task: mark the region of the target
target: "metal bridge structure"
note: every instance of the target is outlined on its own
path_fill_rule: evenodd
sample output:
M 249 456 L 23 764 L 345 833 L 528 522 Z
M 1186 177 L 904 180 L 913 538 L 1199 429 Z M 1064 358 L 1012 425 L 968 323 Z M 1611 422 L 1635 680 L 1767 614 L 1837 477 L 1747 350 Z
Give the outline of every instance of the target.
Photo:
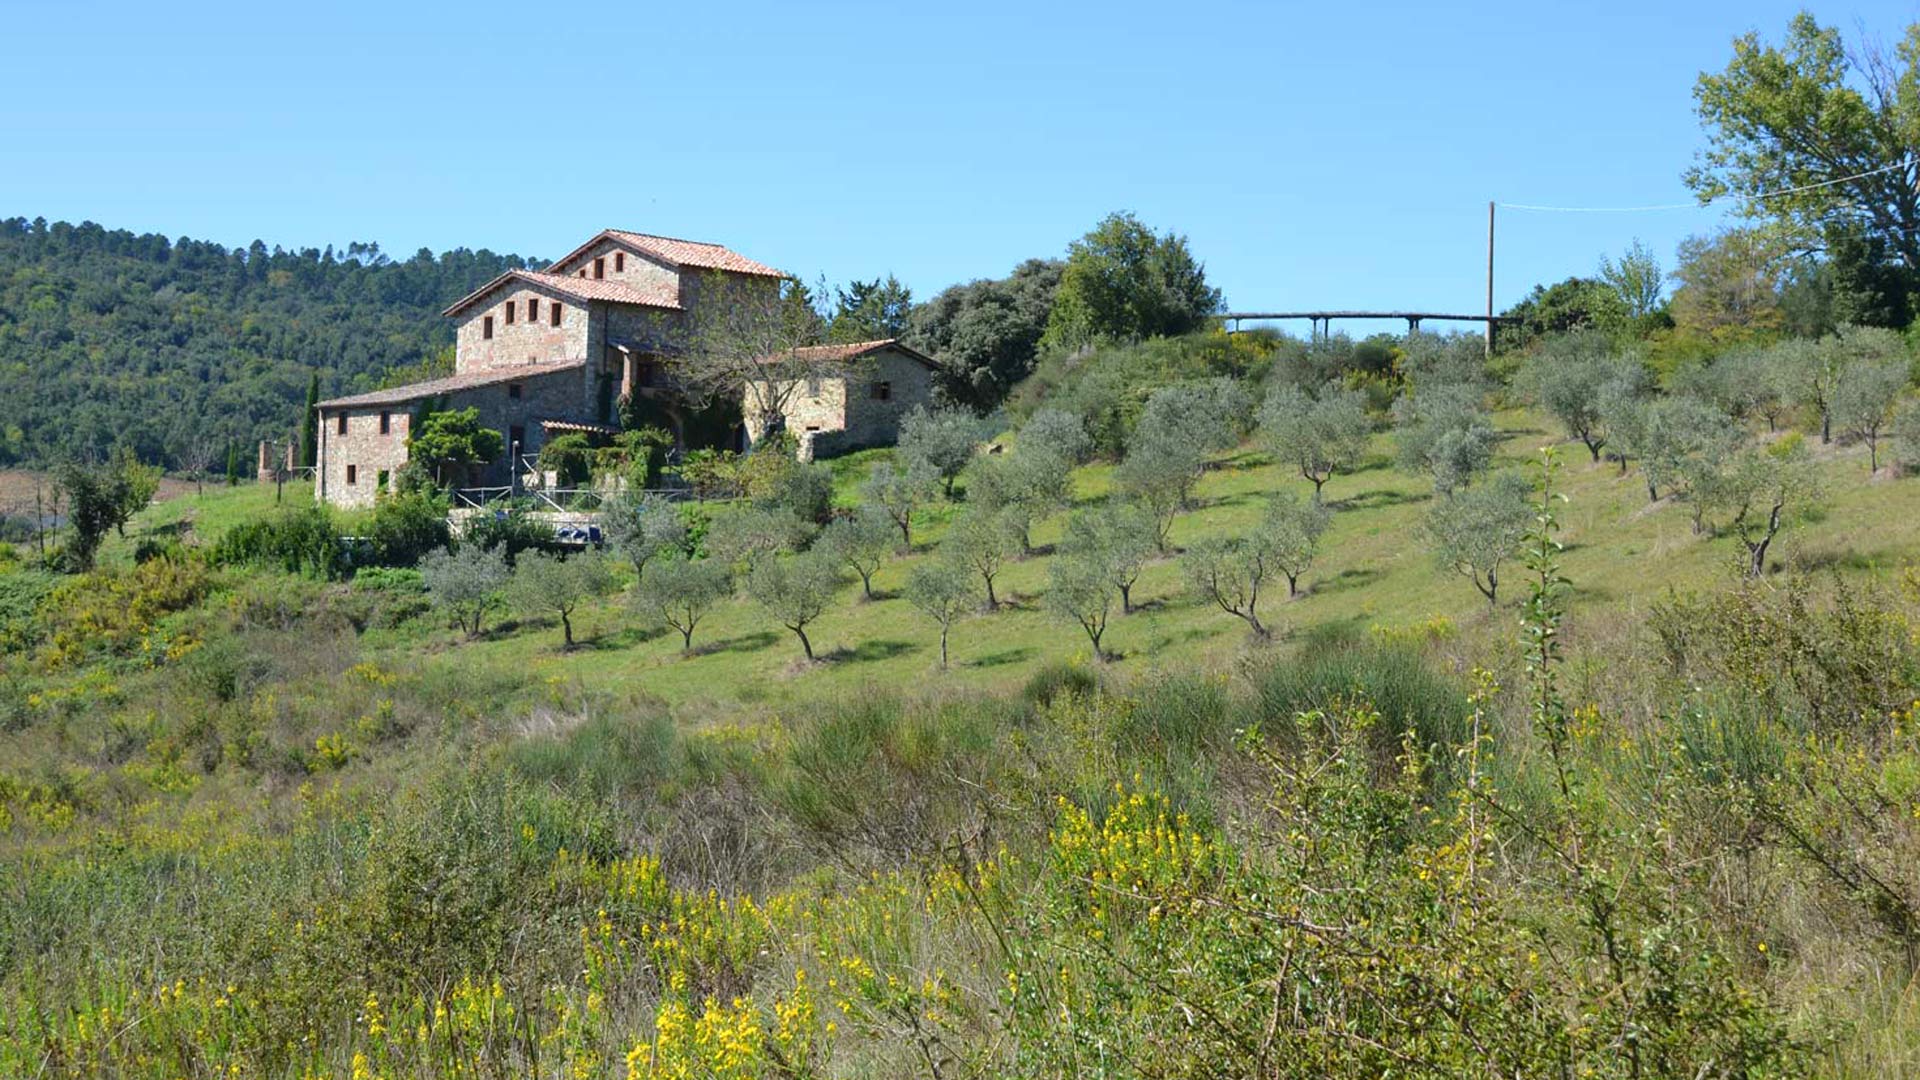
M 1489 341 L 1493 325 L 1518 322 L 1515 318 L 1503 316 L 1407 311 L 1320 310 L 1280 312 L 1228 312 L 1218 316 L 1228 324 L 1231 332 L 1238 332 L 1241 321 L 1281 321 L 1303 319 L 1310 320 L 1310 340 L 1327 341 L 1332 320 L 1406 320 L 1409 336 L 1419 334 L 1423 322 L 1459 322 L 1478 323 L 1486 327 Z

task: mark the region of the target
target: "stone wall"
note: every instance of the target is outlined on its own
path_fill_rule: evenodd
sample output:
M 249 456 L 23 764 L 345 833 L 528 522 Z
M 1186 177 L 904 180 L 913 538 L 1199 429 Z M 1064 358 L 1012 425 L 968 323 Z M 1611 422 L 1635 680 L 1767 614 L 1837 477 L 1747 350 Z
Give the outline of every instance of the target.
M 321 500 L 340 507 L 357 508 L 371 507 L 379 490 L 383 474 L 389 477 L 407 461 L 406 441 L 413 421 L 410 402 L 360 409 L 338 409 L 321 411 L 316 493 Z M 388 434 L 380 434 L 380 419 L 383 412 L 389 419 Z M 346 433 L 340 433 L 339 417 L 346 416 Z M 354 474 L 349 483 L 349 466 Z
M 588 355 L 588 333 L 594 318 L 586 308 L 521 281 L 508 280 L 480 302 L 465 311 L 456 334 L 455 371 L 461 373 L 534 363 L 546 363 L 574 359 Z M 552 327 L 550 314 L 553 304 L 562 307 L 561 327 Z M 527 301 L 538 300 L 537 318 L 529 322 Z M 516 318 L 510 326 L 506 321 L 506 305 L 513 304 Z M 493 337 L 485 338 L 485 320 L 493 319 Z
M 890 445 L 897 441 L 901 417 L 917 406 L 932 407 L 933 374 L 925 365 L 900 351 L 889 349 L 856 361 L 847 370 L 810 379 L 786 400 L 787 429 L 812 447 L 802 455 L 826 457 L 864 447 Z M 757 443 L 765 436 L 766 418 L 754 405 L 757 397 L 750 393 L 743 398 L 744 421 L 750 443 Z M 888 400 L 873 397 L 876 383 L 888 383 Z
M 461 486 L 505 486 L 511 479 L 508 456 L 513 452 L 513 428 L 521 428 L 520 454 L 538 454 L 543 442 L 542 419 L 597 423 L 597 376 L 590 366 L 534 376 L 517 384 L 505 382 L 449 393 L 445 397 L 446 409 L 477 408 L 482 426 L 501 432 L 504 448 L 500 460 L 472 470 Z M 382 471 L 392 474 L 407 460 L 406 439 L 418 401 L 377 407 L 322 410 L 318 498 L 338 507 L 365 507 L 373 505 Z M 379 434 L 379 416 L 384 410 L 389 416 L 389 435 Z M 338 434 L 338 416 L 347 415 L 347 434 Z M 521 398 L 513 399 L 510 387 L 520 385 Z M 355 483 L 347 483 L 348 466 L 354 467 Z
M 547 272 L 594 279 L 593 268 L 596 257 L 604 259 L 602 280 L 615 281 L 643 289 L 657 289 L 678 290 L 681 276 L 677 268 L 632 251 L 610 238 L 603 238 L 574 258 L 548 268 Z
M 916 407 L 932 408 L 934 385 L 933 372 L 924 364 L 899 350 L 887 349 L 862 361 L 849 372 L 845 428 L 847 440 L 852 447 L 890 445 L 897 441 L 901 417 Z M 873 388 L 882 381 L 888 385 L 889 393 L 886 401 L 875 398 Z

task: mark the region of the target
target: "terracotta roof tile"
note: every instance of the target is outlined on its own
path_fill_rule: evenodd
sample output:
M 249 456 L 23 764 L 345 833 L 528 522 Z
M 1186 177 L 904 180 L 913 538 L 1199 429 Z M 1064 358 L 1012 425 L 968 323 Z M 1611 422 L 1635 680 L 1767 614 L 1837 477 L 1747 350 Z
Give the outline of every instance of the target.
M 895 339 L 890 338 L 862 342 L 808 346 L 795 349 L 792 354 L 793 358 L 806 362 L 815 362 L 825 364 L 844 363 L 889 349 L 900 352 L 930 368 L 938 368 L 938 363 L 933 358 Z
M 386 389 L 319 402 L 317 407 L 323 409 L 405 403 L 429 397 L 496 384 L 520 381 L 579 369 L 585 366 L 584 358 L 566 361 L 522 365 L 469 372 Z
M 670 264 L 760 276 L 787 277 L 780 270 L 747 258 L 721 245 L 619 230 L 609 229 L 604 233 Z
M 642 289 L 620 282 L 516 269 L 504 273 L 458 301 L 443 312 L 444 316 L 451 316 L 481 300 L 509 280 L 516 280 L 543 287 L 580 302 L 603 301 L 675 310 L 681 310 L 675 290 L 665 288 Z

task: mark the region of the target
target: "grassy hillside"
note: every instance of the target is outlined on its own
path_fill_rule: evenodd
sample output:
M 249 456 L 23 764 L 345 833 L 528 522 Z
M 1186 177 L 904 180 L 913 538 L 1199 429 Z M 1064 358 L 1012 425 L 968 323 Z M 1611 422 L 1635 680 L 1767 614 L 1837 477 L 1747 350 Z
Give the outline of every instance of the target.
M 1359 467 L 1327 484 L 1331 524 L 1299 599 L 1269 593 L 1267 643 L 1189 591 L 1174 557 L 1149 566 L 1097 665 L 1080 630 L 1042 608 L 1066 510 L 1035 525 L 1036 552 L 1003 572 L 1005 608 L 956 626 L 952 667 L 939 669 L 935 628 L 899 594 L 912 569 L 936 557 L 965 499 L 934 503 L 867 603 L 849 582 L 812 630 L 820 664 L 747 599 L 728 600 L 699 628 L 694 656 L 610 596 L 575 615 L 575 651 L 550 619 L 505 616 L 468 641 L 401 571 L 336 582 L 189 557 L 134 559 L 160 540 L 207 548 L 231 528 L 274 516 L 272 487 L 213 487 L 154 505 L 106 543 L 102 572 L 66 578 L 0 562 L 0 1073 L 69 1076 L 712 1076 L 1403 1075 L 1898 1076 L 1919 1068 L 1920 997 L 1910 979 L 1920 899 L 1920 631 L 1920 480 L 1868 474 L 1864 447 L 1815 447 L 1820 508 L 1792 520 L 1765 579 L 1747 582 L 1732 538 L 1695 535 L 1685 502 L 1648 503 L 1641 477 L 1562 445 L 1554 527 L 1537 529 L 1534 566 L 1511 563 L 1497 606 L 1433 562 L 1419 531 L 1434 485 L 1393 465 L 1393 435 L 1377 433 Z M 1176 549 L 1249 530 L 1271 494 L 1310 488 L 1251 441 L 1214 456 L 1171 534 Z M 1534 470 L 1555 424 L 1515 407 L 1499 412 L 1496 466 Z M 835 502 L 850 506 L 883 450 L 834 463 Z M 1072 472 L 1075 509 L 1110 497 L 1112 464 Z
M 533 673 L 538 677 L 641 692 L 672 702 L 735 703 L 774 708 L 871 686 L 1000 690 L 1018 686 L 1050 662 L 1089 663 L 1091 647 L 1076 628 L 1041 610 L 1052 546 L 1064 532 L 1064 512 L 1035 527 L 1036 556 L 1009 565 L 1000 581 L 1003 609 L 966 620 L 954 630 L 952 668 L 939 672 L 935 627 L 899 595 L 912 566 L 935 555 L 949 520 L 962 503 L 937 503 L 924 512 L 914 554 L 889 561 L 874 578 L 880 599 L 865 603 L 854 580 L 811 635 L 829 662 L 805 668 L 795 639 L 744 596 L 719 608 L 698 630 L 695 656 L 682 657 L 677 634 L 642 627 L 619 596 L 593 605 L 578 619 L 588 647 L 564 653 L 556 631 L 511 620 L 473 644 L 417 624 L 373 647 L 402 654 L 429 642 L 449 661 Z M 1382 434 L 1358 472 L 1334 477 L 1325 490 L 1333 522 L 1299 598 L 1288 602 L 1283 591 L 1264 608 L 1283 642 L 1322 630 L 1405 630 L 1443 621 L 1464 634 L 1509 633 L 1519 592 L 1493 611 L 1467 581 L 1436 566 L 1418 531 L 1432 485 L 1391 466 L 1391 434 Z M 1669 499 L 1650 505 L 1639 476 L 1588 462 L 1584 449 L 1561 446 L 1568 503 L 1563 516 L 1573 611 L 1583 619 L 1634 618 L 1670 592 L 1725 584 L 1738 575 L 1740 548 L 1732 537 L 1695 536 L 1687 506 Z M 1830 446 L 1819 453 L 1829 499 L 1810 519 L 1791 526 L 1773 558 L 1778 566 L 1872 575 L 1920 559 L 1920 483 L 1867 475 L 1865 448 Z M 1135 593 L 1141 611 L 1114 618 L 1107 645 L 1118 657 L 1115 674 L 1230 666 L 1251 648 L 1244 624 L 1191 594 L 1173 557 L 1150 566 Z M 1178 548 L 1209 536 L 1242 534 L 1257 523 L 1266 496 L 1288 489 L 1307 496 L 1312 487 L 1251 445 L 1216 461 L 1197 488 L 1196 510 L 1180 516 L 1171 537 Z M 273 490 L 250 485 L 162 503 L 136 520 L 128 536 L 164 531 L 187 519 L 203 539 L 270 509 Z M 1511 409 L 1497 415 L 1503 438 L 1496 466 L 1532 467 L 1541 448 L 1561 442 L 1540 416 Z M 1075 505 L 1091 505 L 1108 497 L 1111 466 L 1095 465 L 1074 474 Z M 891 455 L 871 452 L 840 466 L 835 486 L 848 504 L 873 464 Z

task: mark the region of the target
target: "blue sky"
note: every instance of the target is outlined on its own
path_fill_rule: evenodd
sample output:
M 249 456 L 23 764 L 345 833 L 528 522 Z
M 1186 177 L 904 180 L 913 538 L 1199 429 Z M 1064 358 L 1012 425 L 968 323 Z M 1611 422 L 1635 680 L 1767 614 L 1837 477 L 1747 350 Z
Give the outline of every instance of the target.
M 255 238 L 293 248 L 374 239 L 392 253 L 463 245 L 555 257 L 603 225 L 720 241 L 812 280 L 898 275 L 924 297 L 953 282 L 1003 274 L 1025 256 L 1052 255 L 1114 208 L 1186 234 L 1231 306 L 1478 309 L 1483 305 L 1485 202 L 1626 205 L 1685 201 L 1680 175 L 1702 143 L 1690 92 L 1700 70 L 1725 66 L 1733 36 L 1752 29 L 1777 40 L 1798 4 L 1768 1 L 1580 4 L 1095 4 L 514 3 L 158 4 L 63 0 L 10 5 L 0 80 L 0 216 L 43 216 L 243 244 Z M 1636 215 L 1501 214 L 1497 302 L 1509 304 L 1536 282 L 1585 272 L 1638 235 L 1668 259 L 1680 238 L 1715 226 L 1714 210 Z M 1821 20 L 1892 41 L 1920 12 L 1914 2 L 1819 7 Z

